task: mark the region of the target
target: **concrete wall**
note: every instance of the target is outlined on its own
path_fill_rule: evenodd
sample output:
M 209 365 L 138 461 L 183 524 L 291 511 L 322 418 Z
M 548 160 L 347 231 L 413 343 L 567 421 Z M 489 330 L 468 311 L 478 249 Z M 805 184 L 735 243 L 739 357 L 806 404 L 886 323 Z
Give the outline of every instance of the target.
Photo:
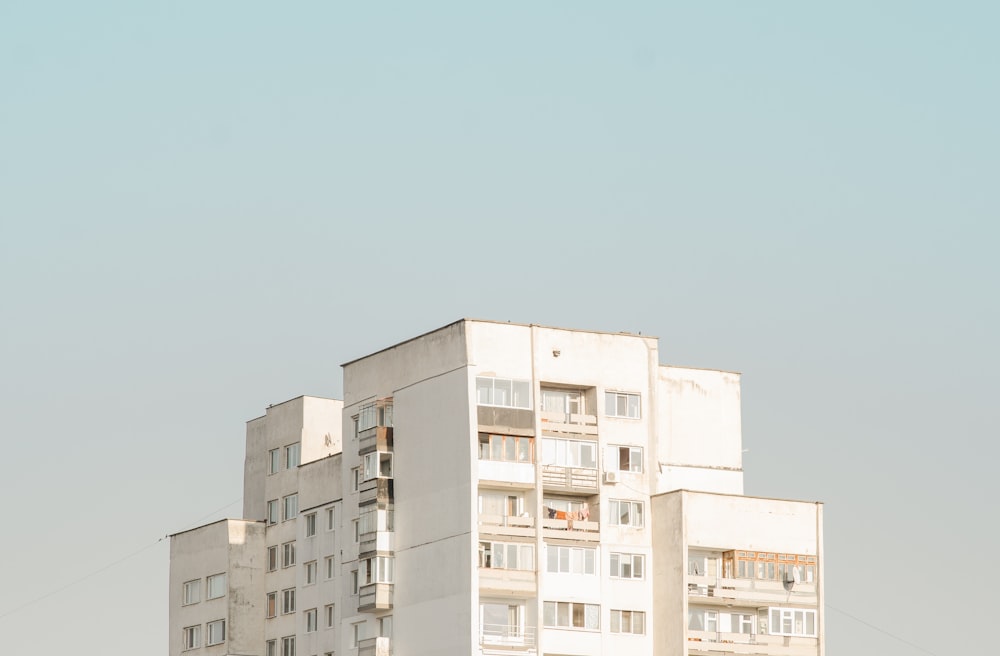
M 670 366 L 660 366 L 658 373 L 658 393 L 657 422 L 659 429 L 658 452 L 661 474 L 657 483 L 657 492 L 675 489 L 697 489 L 732 494 L 743 494 L 740 377 L 737 373 Z
M 202 648 L 197 652 L 208 656 L 230 654 L 258 654 L 263 640 L 263 571 L 260 555 L 263 551 L 264 527 L 261 523 L 238 520 L 223 520 L 209 525 L 171 536 L 171 552 L 169 586 L 169 655 L 176 656 L 182 652 L 183 627 L 201 625 Z M 205 580 L 210 575 L 226 573 L 227 592 L 224 597 L 207 600 Z M 206 648 L 207 623 L 221 619 L 226 620 L 226 642 Z M 199 603 L 182 606 L 183 583 L 199 579 Z
M 673 493 L 653 497 L 651 501 L 652 511 L 651 531 L 652 535 L 653 561 L 649 569 L 654 599 L 655 616 L 651 622 L 653 638 L 653 653 L 659 656 L 686 656 L 687 596 L 685 581 L 685 546 L 682 493 Z

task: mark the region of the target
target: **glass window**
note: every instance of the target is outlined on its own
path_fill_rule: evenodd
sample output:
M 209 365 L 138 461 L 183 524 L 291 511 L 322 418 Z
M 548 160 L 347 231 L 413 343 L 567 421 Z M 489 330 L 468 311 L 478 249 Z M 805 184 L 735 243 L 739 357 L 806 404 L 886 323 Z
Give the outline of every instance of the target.
M 360 407 L 359 411 L 357 428 L 359 432 L 374 428 L 377 424 L 377 412 L 375 403 L 369 403 Z
M 606 454 L 605 469 L 612 470 L 640 473 L 642 472 L 642 448 L 635 446 L 612 446 L 607 449 Z
M 596 548 L 573 547 L 561 545 L 546 545 L 547 555 L 547 571 L 554 573 L 587 574 L 591 575 L 596 573 Z
M 288 636 L 282 638 L 282 656 L 296 656 L 296 636 Z
M 330 508 L 326 509 L 326 530 L 331 531 L 335 530 L 335 507 Z
M 280 469 L 281 462 L 280 455 L 280 449 L 273 449 L 268 452 L 268 474 L 276 474 Z
M 271 639 L 266 642 L 265 656 L 278 656 L 277 651 L 277 640 Z
M 285 447 L 285 452 L 286 468 L 291 469 L 299 466 L 300 462 L 300 450 L 301 446 L 299 442 Z
M 644 626 L 645 613 L 640 611 L 622 610 L 611 610 L 611 625 L 610 632 L 617 633 L 644 634 L 645 631 Z
M 282 590 L 282 614 L 289 614 L 295 612 L 295 596 L 296 590 L 293 588 Z
M 305 572 L 305 585 L 316 583 L 317 565 L 316 561 L 311 561 L 304 564 Z
M 279 500 L 275 499 L 267 502 L 267 524 L 272 525 L 277 524 L 279 520 Z
M 226 594 L 226 576 L 224 572 L 216 575 L 209 576 L 206 580 L 206 599 L 212 599 L 221 597 Z
M 197 579 L 183 583 L 182 605 L 187 605 L 197 603 L 200 601 L 200 592 L 201 580 Z
M 611 553 L 610 558 L 610 574 L 611 578 L 642 579 L 644 576 L 644 555 L 640 554 L 618 553 Z
M 479 459 L 484 460 L 531 463 L 533 460 L 532 456 L 533 448 L 533 438 L 521 436 L 488 434 L 489 433 L 479 433 L 479 440 L 480 445 L 479 454 Z
M 477 405 L 483 405 L 531 409 L 531 385 L 530 381 L 491 377 L 476 377 Z
M 636 419 L 640 418 L 640 395 L 636 393 L 613 392 L 609 391 L 605 395 L 606 402 L 605 413 L 607 416 L 614 417 L 631 418 Z
M 298 515 L 298 503 L 297 494 L 292 494 L 283 498 L 283 522 L 294 518 Z
M 201 646 L 201 628 L 200 624 L 195 626 L 187 627 L 183 629 L 183 649 L 186 650 L 197 648 Z
M 335 577 L 334 556 L 328 556 L 324 558 L 325 566 L 325 579 L 329 580 Z
M 221 619 L 207 623 L 207 645 L 211 645 L 220 644 L 225 641 L 225 620 Z
M 638 501 L 613 500 L 610 501 L 610 524 L 615 525 L 637 527 L 641 528 L 644 524 L 643 513 L 643 503 Z
M 278 546 L 269 546 L 267 552 L 267 571 L 275 571 L 278 567 Z
M 599 629 L 599 606 L 595 604 L 587 604 L 571 602 L 547 602 L 543 605 L 543 621 L 545 626 L 554 627 L 581 628 L 595 630 Z
M 282 567 L 285 568 L 295 565 L 295 542 L 289 542 L 282 545 Z
M 335 624 L 335 604 L 330 604 L 325 606 L 325 624 L 326 628 L 333 628 Z
M 316 532 L 316 513 L 311 513 L 304 516 L 305 524 L 305 536 L 310 537 L 314 536 Z
M 277 616 L 277 592 L 268 592 L 266 596 L 266 617 L 271 618 Z
M 550 438 L 542 438 L 542 464 L 569 467 L 575 467 L 597 469 L 597 443 L 592 441 L 585 441 Z
M 317 626 L 318 620 L 317 613 L 317 609 L 313 608 L 305 611 L 305 630 L 307 633 L 316 631 L 318 627 Z

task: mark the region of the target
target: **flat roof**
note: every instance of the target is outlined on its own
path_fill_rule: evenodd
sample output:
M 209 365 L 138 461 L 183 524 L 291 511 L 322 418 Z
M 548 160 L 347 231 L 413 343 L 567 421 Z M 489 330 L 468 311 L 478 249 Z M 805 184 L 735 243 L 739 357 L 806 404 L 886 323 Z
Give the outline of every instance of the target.
M 824 505 L 824 502 L 798 499 L 779 498 L 741 494 L 730 494 L 719 492 L 700 490 L 694 490 L 683 488 L 677 489 L 650 495 L 650 499 L 661 496 L 683 492 L 694 494 L 709 495 L 736 498 L 754 499 L 758 500 L 787 502 L 812 504 L 817 505 Z
M 167 535 L 166 537 L 171 538 L 181 535 L 185 533 L 202 529 L 223 522 L 236 521 L 250 523 L 263 523 L 263 520 L 252 520 L 240 518 L 224 518 L 209 523 Z
M 303 394 L 277 403 L 270 404 L 266 407 L 268 409 L 298 400 L 298 399 L 313 398 L 324 400 L 339 401 L 343 401 L 340 399 Z M 266 417 L 266 411 L 265 414 L 251 419 L 245 423 L 249 423 Z
M 644 339 L 658 339 L 658 337 L 639 333 L 600 331 L 550 326 L 539 324 L 469 318 L 463 318 L 453 322 L 410 338 L 341 364 L 344 367 L 377 354 L 382 353 L 461 323 L 484 323 L 525 327 L 529 328 L 534 327 L 550 330 L 596 334 L 633 337 Z

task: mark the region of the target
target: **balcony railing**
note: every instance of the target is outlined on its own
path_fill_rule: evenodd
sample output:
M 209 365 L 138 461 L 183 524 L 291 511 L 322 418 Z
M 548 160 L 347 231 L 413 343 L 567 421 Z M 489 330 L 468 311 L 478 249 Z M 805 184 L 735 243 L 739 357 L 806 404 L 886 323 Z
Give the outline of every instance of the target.
M 600 540 L 600 525 L 599 521 L 590 520 L 556 519 L 543 518 L 542 523 L 544 537 L 558 539 L 562 538 L 596 542 Z
M 535 518 L 531 517 L 495 515 L 490 515 L 484 514 L 479 516 L 478 520 L 481 527 L 479 532 L 503 535 L 526 537 L 535 537 Z
M 360 587 L 359 592 L 359 611 L 378 610 L 387 610 L 393 608 L 393 584 L 389 583 L 372 583 Z
M 598 469 L 571 467 L 556 465 L 542 465 L 542 477 L 543 485 L 546 489 L 589 494 L 596 494 L 598 490 Z
M 764 652 L 773 656 L 816 656 L 818 649 L 818 639 L 810 637 L 788 637 L 754 633 L 733 633 L 709 631 L 688 630 L 688 651 L 693 654 L 716 654 L 722 652 L 729 654 L 754 655 Z
M 479 567 L 479 589 L 520 596 L 534 596 L 537 588 L 536 583 L 536 574 L 534 569 L 525 570 Z
M 359 553 L 364 554 L 371 552 L 394 552 L 394 532 L 390 531 L 378 531 L 376 532 L 364 533 L 360 535 L 359 542 Z
M 392 451 L 393 443 L 393 427 L 377 426 L 359 433 L 358 438 L 358 450 L 360 455 L 376 450 L 384 452 L 388 452 Z
M 802 604 L 816 604 L 817 600 L 815 583 L 804 583 L 786 584 L 772 580 L 728 578 L 688 575 L 686 578 L 689 596 L 718 599 L 725 602 L 792 602 Z
M 390 656 L 392 652 L 390 637 L 374 637 L 358 641 L 358 656 Z
M 532 649 L 535 644 L 535 628 L 513 625 L 485 624 L 480 627 L 480 643 L 485 646 L 506 648 L 516 650 L 525 650 Z
M 597 417 L 593 415 L 553 412 L 540 412 L 541 430 L 552 432 L 593 435 L 597 435 Z

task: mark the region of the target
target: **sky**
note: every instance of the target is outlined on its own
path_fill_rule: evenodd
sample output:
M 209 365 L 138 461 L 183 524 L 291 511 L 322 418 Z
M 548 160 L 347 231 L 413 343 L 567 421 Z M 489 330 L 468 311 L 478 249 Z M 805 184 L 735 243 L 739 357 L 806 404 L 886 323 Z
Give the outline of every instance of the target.
M 240 512 L 245 422 L 276 403 L 302 394 L 341 397 L 341 363 L 463 317 L 658 335 L 663 363 L 741 371 L 746 493 L 825 502 L 827 653 L 857 656 L 978 653 L 995 616 L 1000 570 L 989 564 L 1000 542 L 992 508 L 998 498 L 1000 278 L 1000 84 L 996 2 L 546 2 L 27 2 L 0 0 L 0 433 L 7 457 L 0 490 L 10 512 L 0 548 L 0 633 L 9 654 L 166 655 L 168 534 Z

